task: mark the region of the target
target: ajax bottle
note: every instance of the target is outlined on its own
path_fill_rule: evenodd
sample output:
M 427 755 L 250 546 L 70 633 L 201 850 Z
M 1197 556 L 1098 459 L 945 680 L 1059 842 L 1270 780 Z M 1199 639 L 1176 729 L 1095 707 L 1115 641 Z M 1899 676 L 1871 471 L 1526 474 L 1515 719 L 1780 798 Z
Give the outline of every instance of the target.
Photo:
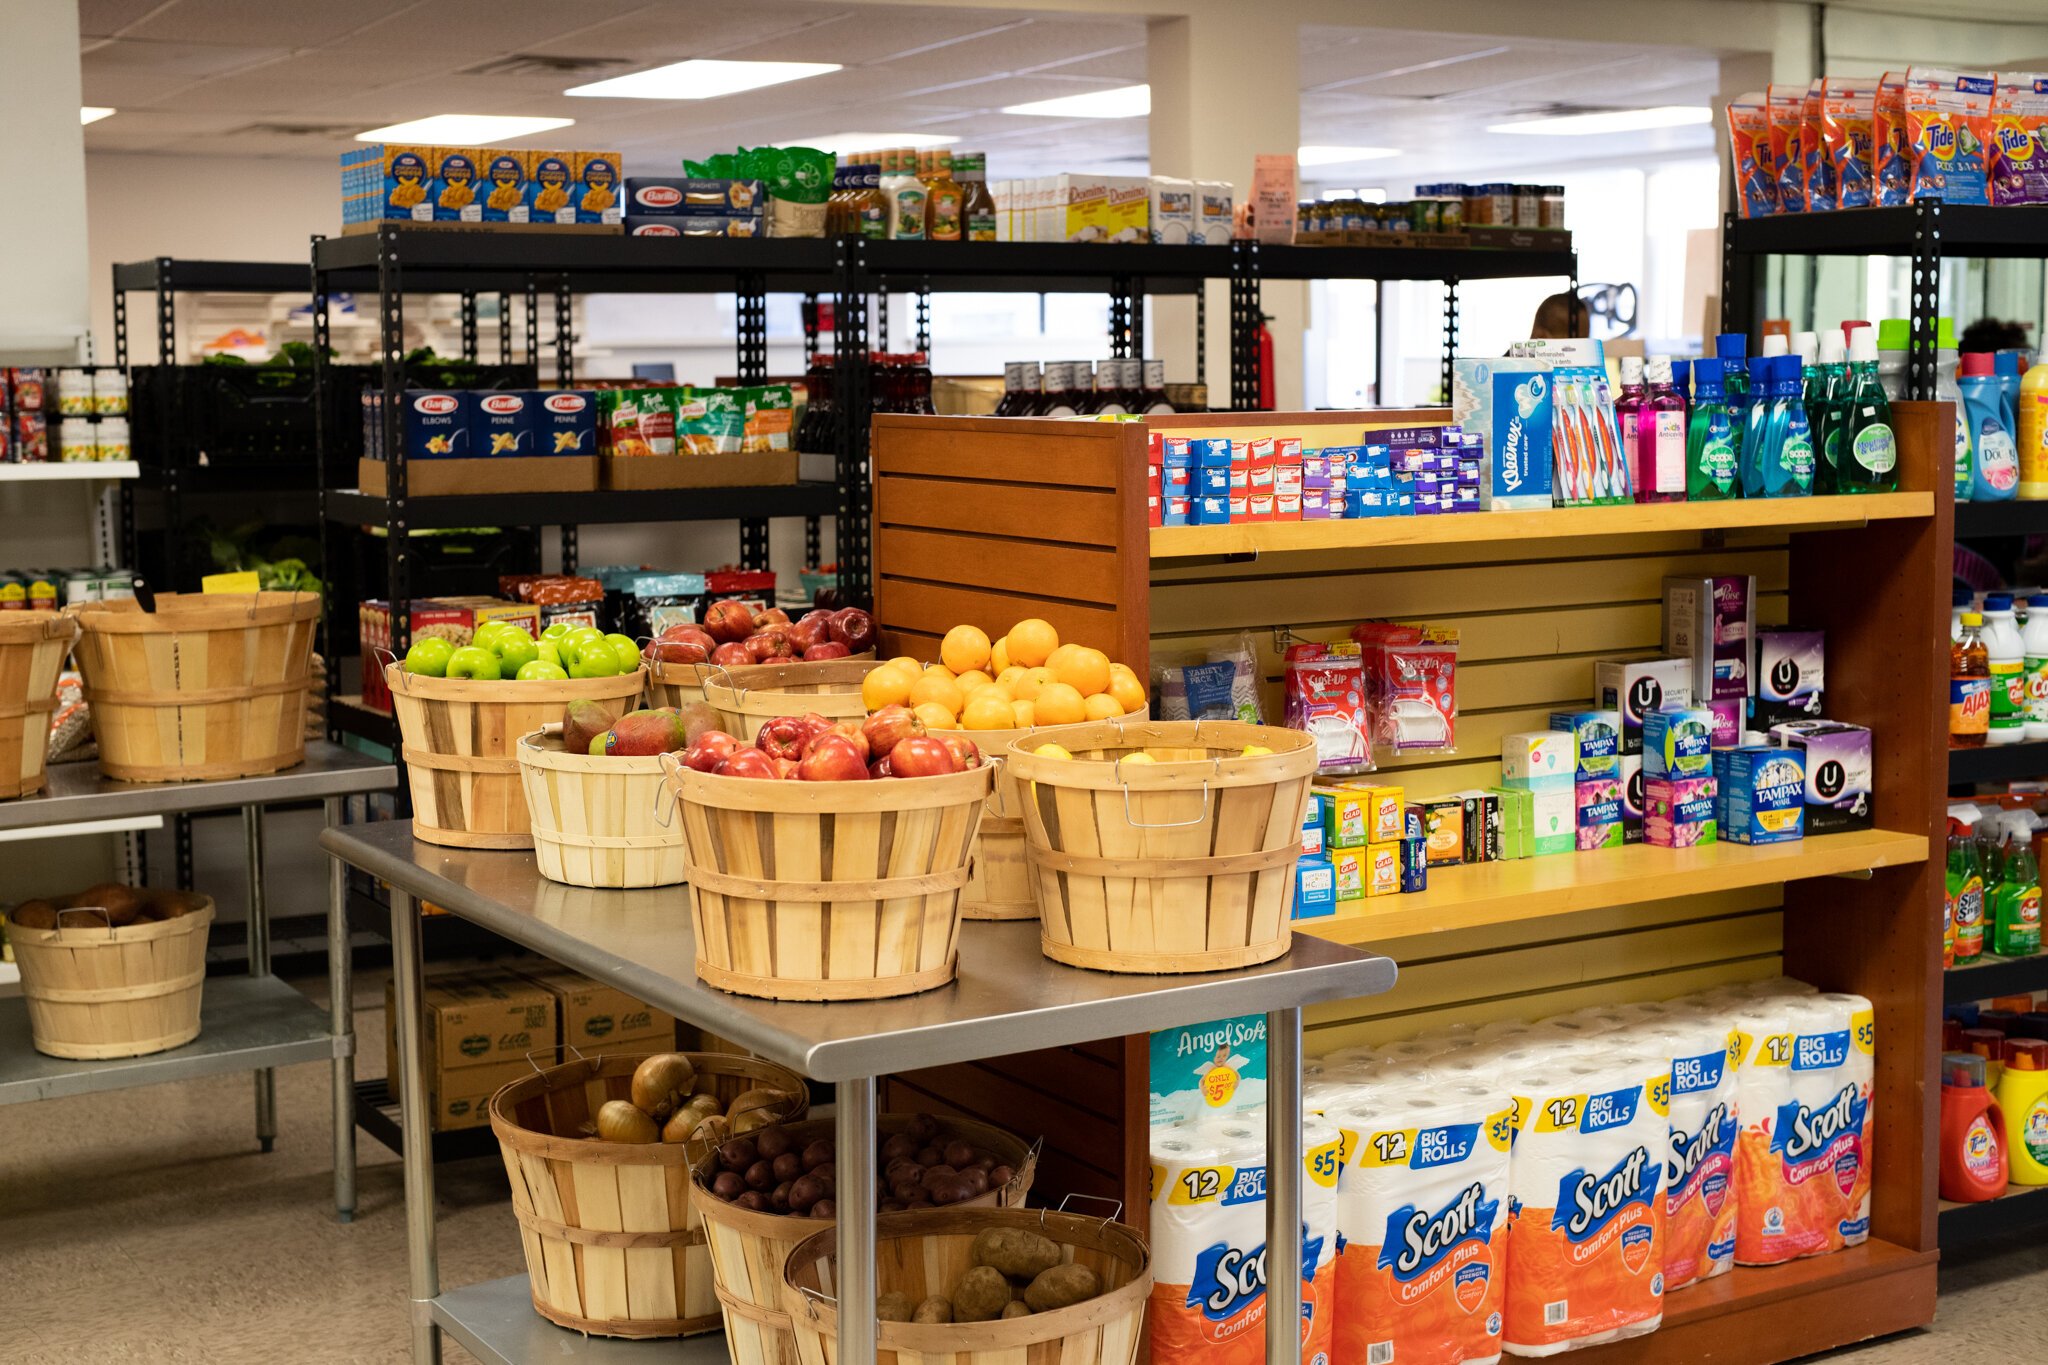
M 1981 747 L 1987 742 L 1990 714 L 1991 689 L 1988 654 L 1982 635 L 1983 617 L 1977 612 L 1965 611 L 1962 616 L 1962 634 L 1951 647 L 1950 747 Z
M 1687 495 L 1690 500 L 1726 500 L 1737 496 L 1738 429 L 1731 420 L 1730 406 L 1723 398 L 1723 371 L 1732 367 L 1717 359 L 1701 359 L 1694 367 L 1694 399 L 1687 435 Z
M 2024 957 L 2039 954 L 2041 943 L 2040 913 L 2041 893 L 2037 863 L 2027 843 L 2023 840 L 2011 846 L 2004 859 L 1999 883 L 1991 895 L 1991 950 L 2001 957 Z
M 1849 370 L 1846 378 L 1848 400 L 1843 410 L 1837 473 L 1838 491 L 1845 493 L 1888 492 L 1897 489 L 1897 452 L 1889 402 L 1878 379 L 1875 337 L 1867 326 L 1853 333 L 1849 345 Z
M 2008 418 L 1992 353 L 1964 353 L 1960 358 L 1958 388 L 1974 454 L 1969 498 L 1978 501 L 2006 500 L 2018 496 L 2023 477 L 2018 450 Z
M 1997 1105 L 2003 1116 L 2010 1183 L 2022 1185 L 2048 1185 L 2048 1041 L 2034 1038 L 2009 1037 L 2004 1044 L 2004 1065 L 1996 1090 Z
M 1971 1053 L 1945 1053 L 1942 1058 L 1942 1081 L 1940 1101 L 1940 1150 L 1938 1191 L 1941 1198 L 1955 1202 L 1981 1202 L 2004 1195 L 2009 1177 L 2004 1131 L 2005 1121 L 2000 1105 L 1991 1098 L 1985 1087 L 1986 1059 Z
M 2020 475 L 2019 497 L 2033 499 L 2048 499 L 2048 361 L 2031 366 L 2023 378 L 2016 421 L 2016 429 Z

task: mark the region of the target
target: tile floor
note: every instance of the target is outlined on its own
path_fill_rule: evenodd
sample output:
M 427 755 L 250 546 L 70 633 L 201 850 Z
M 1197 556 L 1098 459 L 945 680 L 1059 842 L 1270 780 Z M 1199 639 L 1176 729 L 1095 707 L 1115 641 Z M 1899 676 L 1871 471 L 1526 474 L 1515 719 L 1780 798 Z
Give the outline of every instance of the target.
M 333 1220 L 329 1168 L 328 1071 L 314 1064 L 278 1072 L 280 1133 L 275 1153 L 263 1156 L 255 1145 L 250 1081 L 239 1075 L 0 1109 L 0 1364 L 20 1365 L 270 1365 L 284 1360 L 336 1365 L 405 1365 L 407 1358 L 402 1181 L 396 1156 L 361 1136 L 358 1221 L 344 1227 Z M 1941 1315 L 1932 1329 L 1833 1353 L 1829 1360 L 1857 1365 L 1937 1365 L 1963 1358 L 2021 1360 L 2037 1356 L 2048 1317 L 2048 1238 L 2022 1238 L 1956 1258 L 1943 1269 Z M 438 1170 L 443 1281 L 459 1285 L 521 1272 L 523 1261 L 496 1159 L 479 1159 Z M 383 1070 L 382 976 L 365 973 L 357 987 L 360 1071 L 372 1076 Z M 444 1358 L 469 1365 L 470 1355 L 448 1342 Z M 318 999 L 325 979 L 305 987 Z

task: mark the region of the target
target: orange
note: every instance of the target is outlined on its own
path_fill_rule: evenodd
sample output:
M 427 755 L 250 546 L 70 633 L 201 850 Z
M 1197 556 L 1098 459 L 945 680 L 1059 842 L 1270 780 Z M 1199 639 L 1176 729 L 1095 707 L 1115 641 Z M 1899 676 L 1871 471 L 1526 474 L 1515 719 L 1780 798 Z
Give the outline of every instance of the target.
M 1052 668 L 1057 671 L 1069 656 L 1082 647 L 1071 643 L 1065 643 L 1054 649 L 1044 662 L 1044 666 Z
M 975 691 L 990 691 L 1001 696 L 1006 703 L 1016 700 L 1016 694 L 1013 685 L 997 680 Z
M 891 666 L 883 666 L 869 672 L 863 679 L 861 690 L 864 704 L 871 713 L 889 705 L 905 703 L 909 696 L 914 678 L 908 671 Z
M 1124 675 L 1136 678 L 1135 671 L 1128 665 L 1121 662 L 1113 661 L 1109 664 L 1109 670 L 1112 676 Z
M 956 679 L 964 695 L 970 696 L 979 689 L 992 685 L 993 680 L 987 673 L 979 670 L 968 670 L 960 673 Z
M 1062 646 L 1074 651 L 1051 665 L 1060 681 L 1072 686 L 1085 697 L 1092 697 L 1105 691 L 1110 682 L 1109 661 L 1101 651 L 1086 647 Z M 1123 713 L 1120 706 L 1116 714 Z
M 1006 638 L 995 640 L 991 647 L 991 658 L 988 668 L 999 676 L 1013 665 L 1009 657 Z
M 1011 702 L 1014 728 L 1029 728 L 1035 725 L 1035 703 L 1027 700 L 1019 700 Z
M 1000 684 L 1012 685 L 1028 671 L 1022 665 L 1011 665 L 997 671 L 995 675 L 995 681 Z
M 1050 669 L 1043 667 L 1035 667 L 1027 670 L 1011 683 L 1014 695 L 1019 700 L 1035 700 L 1044 685 L 1057 681 L 1056 675 Z
M 976 626 L 959 624 L 947 632 L 941 644 L 940 658 L 952 670 L 959 673 L 985 669 L 990 662 L 992 649 L 988 636 Z
M 1027 618 L 1013 626 L 1005 639 L 1007 661 L 1029 668 L 1043 665 L 1060 643 L 1057 633 L 1050 623 L 1038 618 Z
M 1087 718 L 1084 699 L 1076 689 L 1064 682 L 1048 682 L 1041 688 L 1035 700 L 1036 723 L 1047 725 L 1059 725 L 1080 723 Z
M 919 675 L 939 674 L 951 678 L 958 677 L 953 671 L 942 664 L 922 665 L 917 671 Z
M 1084 712 L 1087 719 L 1093 721 L 1115 719 L 1122 716 L 1123 710 L 1113 697 L 1104 692 L 1086 696 L 1084 700 Z
M 1011 703 L 1005 701 L 999 694 L 985 690 L 969 699 L 962 717 L 962 727 L 971 730 L 994 730 L 1014 728 L 1014 717 Z
M 1126 714 L 1140 712 L 1145 708 L 1147 700 L 1144 688 L 1127 670 L 1122 675 L 1115 672 L 1113 664 L 1106 695 L 1113 697 Z
M 915 659 L 909 656 L 897 656 L 887 661 L 888 666 L 905 669 L 913 678 L 924 671 L 924 666 Z
M 914 708 L 926 704 L 933 704 L 943 708 L 953 717 L 957 717 L 963 707 L 965 699 L 958 682 L 944 670 L 926 672 L 910 687 L 909 698 Z
M 959 721 L 956 715 L 939 704 L 927 702 L 912 707 L 913 713 L 929 730 L 949 730 L 959 728 Z

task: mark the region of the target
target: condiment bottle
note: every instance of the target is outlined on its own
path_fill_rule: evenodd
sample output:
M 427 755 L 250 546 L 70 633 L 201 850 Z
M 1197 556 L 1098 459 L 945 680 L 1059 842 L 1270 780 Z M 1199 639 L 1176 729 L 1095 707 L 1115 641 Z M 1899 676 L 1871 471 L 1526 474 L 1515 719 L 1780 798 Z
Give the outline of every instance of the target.
M 929 173 L 925 178 L 927 193 L 926 237 L 935 241 L 961 241 L 964 235 L 963 192 L 952 176 L 950 152 L 940 149 L 930 154 Z

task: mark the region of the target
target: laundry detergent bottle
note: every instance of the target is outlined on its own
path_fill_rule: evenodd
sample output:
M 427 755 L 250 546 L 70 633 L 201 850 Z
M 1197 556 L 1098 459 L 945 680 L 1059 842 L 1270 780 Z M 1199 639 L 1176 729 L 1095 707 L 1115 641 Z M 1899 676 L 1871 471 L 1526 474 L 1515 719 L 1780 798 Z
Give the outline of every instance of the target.
M 2005 1064 L 1997 1089 L 1997 1106 L 2003 1113 L 2010 1182 L 2021 1185 L 2048 1185 L 2048 1040 L 2012 1036 L 2004 1045 Z
M 2005 415 L 2005 405 L 1993 354 L 1973 352 L 1960 356 L 1958 385 L 1974 451 L 1970 491 L 1971 501 L 2012 500 L 2020 491 L 2021 473 L 2017 446 Z
M 2020 470 L 2020 497 L 2032 499 L 2048 499 L 2048 360 L 2033 365 L 2023 377 L 2017 423 L 2018 455 Z
M 1969 1053 L 1947 1053 L 1942 1056 L 1942 1080 L 1940 1100 L 1938 1193 L 1941 1198 L 1955 1202 L 1984 1202 L 2004 1194 L 2009 1178 L 2003 1112 L 1985 1088 L 1985 1058 Z

